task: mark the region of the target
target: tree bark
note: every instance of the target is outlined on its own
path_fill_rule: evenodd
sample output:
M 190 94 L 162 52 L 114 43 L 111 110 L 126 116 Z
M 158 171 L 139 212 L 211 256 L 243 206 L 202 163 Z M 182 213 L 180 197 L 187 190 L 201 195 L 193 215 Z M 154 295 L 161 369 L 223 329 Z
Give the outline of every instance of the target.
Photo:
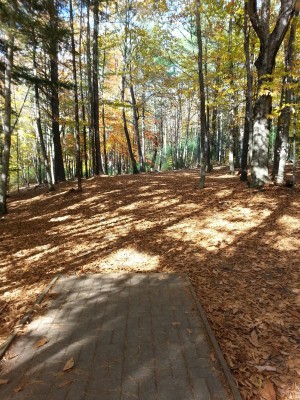
M 130 90 L 132 106 L 133 114 L 133 120 L 135 133 L 137 145 L 138 154 L 140 167 L 140 172 L 145 172 L 145 168 L 143 155 L 141 143 L 139 127 L 139 114 L 135 96 L 134 88 L 132 84 L 130 84 Z
M 200 124 L 201 128 L 200 145 L 200 182 L 199 184 L 200 188 L 204 188 L 205 182 L 205 171 L 206 167 L 205 152 L 205 148 L 206 128 L 206 118 L 205 95 L 205 90 L 203 74 L 203 62 L 202 39 L 201 23 L 200 10 L 200 1 L 196 0 L 196 31 L 197 35 L 198 55 L 198 74 L 199 86 L 200 108 Z
M 259 187 L 270 181 L 268 170 L 269 123 L 269 118 L 272 108 L 272 96 L 270 88 L 277 53 L 288 29 L 292 17 L 294 13 L 294 0 L 281 0 L 281 6 L 278 17 L 272 32 L 270 34 L 270 0 L 262 0 L 260 3 L 260 11 L 258 14 L 257 5 L 257 0 L 248 0 L 248 11 L 252 25 L 260 41 L 260 49 L 258 57 L 255 63 L 258 75 L 258 97 L 255 103 L 254 108 L 253 143 L 251 169 L 251 187 Z
M 101 158 L 100 140 L 99 127 L 99 92 L 98 69 L 98 61 L 99 53 L 98 46 L 99 18 L 99 0 L 94 0 L 94 5 L 93 12 L 94 18 L 93 41 L 93 96 L 94 100 L 93 101 L 94 105 L 93 110 L 94 139 L 95 151 L 95 158 L 94 173 L 97 175 L 103 173 Z
M 291 122 L 292 106 L 291 106 L 293 95 L 293 91 L 289 85 L 292 83 L 291 70 L 293 66 L 294 60 L 294 45 L 296 34 L 296 19 L 294 19 L 291 25 L 289 39 L 286 51 L 285 60 L 285 69 L 287 74 L 286 81 L 287 86 L 284 91 L 285 95 L 285 104 L 280 117 L 279 116 L 279 120 L 282 121 L 282 133 L 280 150 L 279 157 L 277 184 L 282 185 L 285 179 L 285 170 L 286 162 L 288 154 L 288 143 L 290 126 Z M 295 14 L 299 16 L 299 11 Z
M 9 168 L 11 144 L 11 116 L 12 112 L 11 101 L 11 87 L 13 63 L 14 45 L 14 38 L 13 34 L 10 29 L 12 29 L 14 24 L 13 17 L 12 15 L 10 18 L 10 25 L 6 37 L 5 65 L 4 82 L 4 108 L 3 125 L 4 139 L 1 157 L 0 170 L 0 215 L 3 215 L 7 213 L 7 196 L 8 184 Z M 11 12 L 14 13 L 13 6 L 11 7 Z
M 246 71 L 247 82 L 246 95 L 245 118 L 244 123 L 244 131 L 242 149 L 241 164 L 241 168 L 240 181 L 247 181 L 248 177 L 248 160 L 249 142 L 252 138 L 252 121 L 253 117 L 252 112 L 252 78 L 250 60 L 250 48 L 249 50 L 250 42 L 250 34 L 248 26 L 247 1 L 245 1 L 244 20 L 243 28 L 244 40 L 245 63 Z
M 35 111 L 36 127 L 37 135 L 40 145 L 42 156 L 43 157 L 46 176 L 49 191 L 53 191 L 54 187 L 52 179 L 50 164 L 48 158 L 44 139 L 41 121 L 40 102 L 39 89 L 37 80 L 35 81 L 34 85 L 35 103 Z M 33 54 L 34 77 L 37 79 L 37 71 L 36 50 L 36 46 L 34 43 Z
M 83 9 L 83 5 L 81 2 L 80 24 L 79 50 L 79 63 L 80 85 L 80 89 L 81 107 L 81 111 L 83 126 L 83 151 L 84 157 L 85 173 L 85 177 L 87 180 L 89 176 L 88 163 L 87 140 L 86 118 L 85 107 L 85 106 L 83 90 L 83 78 L 82 63 L 81 59 L 82 49 L 82 20 L 83 18 L 82 13 Z M 89 38 L 87 38 L 88 42 Z
M 56 33 L 58 29 L 58 14 L 57 5 L 55 0 L 51 0 L 49 6 L 49 13 L 50 23 L 52 34 L 50 45 L 50 68 L 51 90 L 51 97 L 50 101 L 51 107 L 52 129 L 53 142 L 54 146 L 54 174 L 56 183 L 60 181 L 65 181 L 65 173 L 63 159 L 62 148 L 60 139 L 59 120 L 59 89 L 58 66 L 58 41 Z
M 128 128 L 127 123 L 125 108 L 125 81 L 126 79 L 124 74 L 123 73 L 122 80 L 122 88 L 121 92 L 122 106 L 122 115 L 124 130 L 124 132 L 127 144 L 129 155 L 131 161 L 133 173 L 135 174 L 139 173 L 133 151 L 131 142 Z
M 69 0 L 70 16 L 71 39 L 72 59 L 72 63 L 74 87 L 74 105 L 75 119 L 76 153 L 76 163 L 77 185 L 77 190 L 82 192 L 81 174 L 81 170 L 80 137 L 79 111 L 78 90 L 77 77 L 76 64 L 75 49 L 74 30 L 73 15 L 73 11 L 72 0 Z

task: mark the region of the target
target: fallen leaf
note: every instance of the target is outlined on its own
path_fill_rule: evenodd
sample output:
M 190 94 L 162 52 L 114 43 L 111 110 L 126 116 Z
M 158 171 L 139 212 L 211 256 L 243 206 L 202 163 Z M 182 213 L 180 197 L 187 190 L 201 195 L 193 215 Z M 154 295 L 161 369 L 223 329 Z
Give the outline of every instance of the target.
M 189 335 L 192 334 L 192 330 L 188 328 L 187 327 L 186 331 Z
M 72 356 L 67 362 L 64 367 L 63 370 L 63 371 L 67 371 L 73 368 L 74 364 L 74 359 Z
M 268 381 L 265 381 L 263 386 L 260 390 L 259 392 L 263 399 L 268 400 L 276 400 L 276 393 L 273 385 L 270 380 L 266 380 Z
M 180 322 L 172 322 L 173 327 L 174 326 L 177 326 L 181 324 Z
M 250 335 L 249 341 L 256 347 L 260 346 L 259 345 L 258 340 L 258 336 L 255 330 L 253 330 Z
M 10 381 L 8 379 L 0 379 L 0 385 L 6 384 Z
M 66 381 L 62 383 L 58 386 L 58 388 L 62 388 L 66 386 L 71 383 L 72 383 L 72 380 L 68 380 L 70 381 Z
M 24 384 L 23 382 L 21 385 L 14 389 L 14 392 L 17 393 L 23 390 L 25 385 Z
M 256 369 L 261 372 L 264 371 L 275 371 L 277 370 L 276 367 L 268 365 L 264 365 L 266 366 L 255 366 Z
M 39 348 L 40 347 L 44 346 L 45 344 L 49 342 L 49 338 L 48 340 L 45 336 L 44 338 L 42 338 L 35 343 L 35 347 Z
M 299 319 L 300 319 L 300 313 L 298 311 L 294 310 L 293 310 L 289 312 L 291 313 L 290 314 L 295 317 Z

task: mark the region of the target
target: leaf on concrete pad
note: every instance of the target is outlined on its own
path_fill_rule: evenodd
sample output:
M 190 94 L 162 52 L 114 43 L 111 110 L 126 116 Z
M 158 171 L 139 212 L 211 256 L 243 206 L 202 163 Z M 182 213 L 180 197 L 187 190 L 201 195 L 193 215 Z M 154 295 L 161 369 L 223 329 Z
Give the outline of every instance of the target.
M 6 384 L 10 381 L 8 379 L 0 379 L 0 385 Z
M 270 380 L 266 380 L 264 383 L 263 387 L 261 388 L 259 392 L 263 399 L 268 400 L 276 400 L 276 393 L 273 385 Z
M 58 388 L 62 388 L 66 386 L 71 383 L 72 383 L 72 380 L 67 380 L 69 381 L 66 381 L 62 383 L 58 386 Z
M 177 326 L 181 324 L 180 322 L 172 322 L 173 327 L 174 326 Z
M 188 328 L 186 330 L 187 334 L 190 334 L 188 335 L 192 334 L 192 330 Z
M 63 370 L 63 371 L 67 371 L 73 368 L 74 364 L 74 359 L 72 356 L 67 362 L 64 367 Z
M 50 339 L 48 339 L 45 337 L 40 339 L 35 343 L 35 347 L 38 348 L 43 346 L 50 341 L 48 340 Z

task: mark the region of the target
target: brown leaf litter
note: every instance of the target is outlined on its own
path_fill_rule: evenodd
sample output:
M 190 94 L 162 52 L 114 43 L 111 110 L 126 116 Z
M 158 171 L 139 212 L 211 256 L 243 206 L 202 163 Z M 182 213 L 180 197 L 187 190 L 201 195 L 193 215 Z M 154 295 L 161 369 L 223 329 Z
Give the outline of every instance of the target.
M 299 261 L 300 257 L 300 188 L 266 187 L 264 191 L 252 191 L 235 176 L 228 176 L 225 168 L 217 168 L 207 177 L 205 190 L 198 189 L 198 171 L 194 170 L 110 177 L 96 177 L 83 182 L 83 193 L 71 192 L 72 183 L 59 184 L 53 193 L 47 193 L 41 189 L 11 195 L 9 202 L 10 214 L 0 221 L 1 240 L 0 254 L 0 338 L 3 342 L 21 316 L 56 274 L 79 274 L 114 272 L 184 272 L 188 274 L 206 313 L 226 359 L 238 384 L 244 399 L 251 400 L 299 400 L 300 392 L 300 319 Z

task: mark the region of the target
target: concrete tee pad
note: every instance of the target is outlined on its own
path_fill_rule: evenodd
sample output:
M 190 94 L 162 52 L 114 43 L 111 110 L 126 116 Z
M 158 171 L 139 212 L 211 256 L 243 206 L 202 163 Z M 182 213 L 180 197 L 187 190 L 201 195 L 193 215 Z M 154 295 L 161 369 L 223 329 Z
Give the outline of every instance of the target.
M 1 400 L 141 400 L 215 400 L 240 399 L 239 395 L 231 392 L 228 383 L 228 375 L 224 374 L 219 362 L 219 355 L 211 343 L 209 329 L 199 309 L 186 275 L 152 273 L 154 274 L 98 274 L 82 276 L 63 276 L 57 282 L 53 290 L 57 294 L 44 314 L 35 318 L 27 327 L 26 332 L 15 340 L 1 363 L 0 381 L 8 382 L 0 385 L 0 396 Z

